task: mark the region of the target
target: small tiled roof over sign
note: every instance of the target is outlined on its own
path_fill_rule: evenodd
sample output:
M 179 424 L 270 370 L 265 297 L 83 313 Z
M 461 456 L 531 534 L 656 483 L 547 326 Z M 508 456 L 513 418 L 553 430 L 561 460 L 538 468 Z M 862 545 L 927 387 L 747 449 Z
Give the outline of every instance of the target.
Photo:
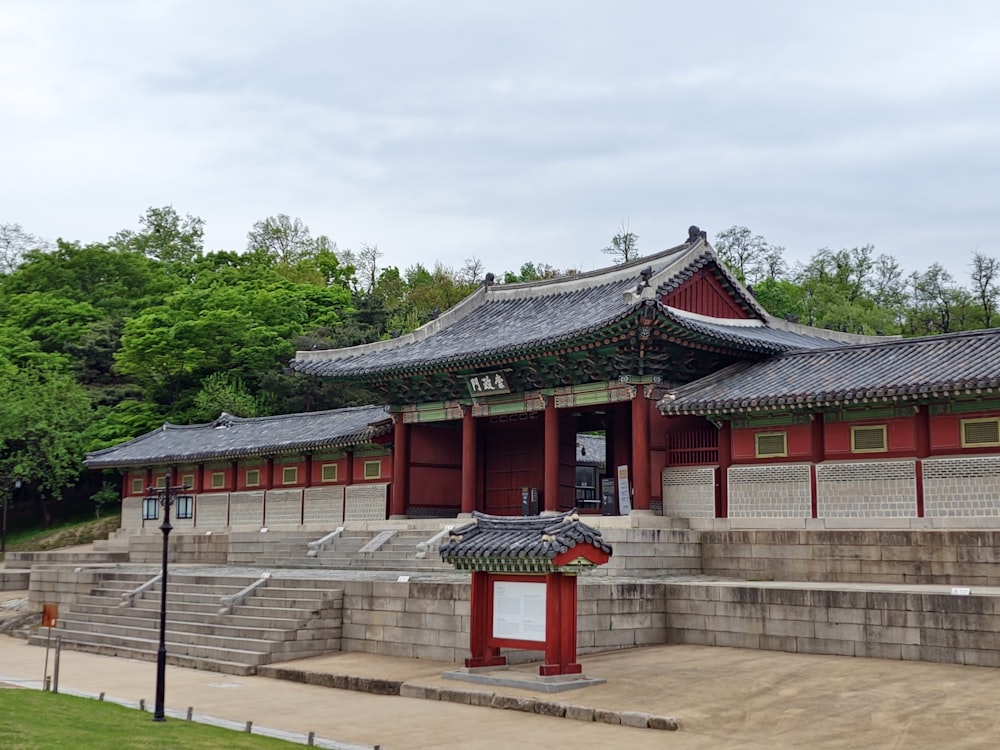
M 600 531 L 580 522 L 578 513 L 574 510 L 555 515 L 519 517 L 495 516 L 477 512 L 473 513 L 473 522 L 452 531 L 449 538 L 438 548 L 442 559 L 459 569 L 491 572 L 528 573 L 545 573 L 557 571 L 573 573 L 594 566 L 612 554 L 612 548 L 604 540 Z
M 229 460 L 245 457 L 300 453 L 362 445 L 391 431 L 391 421 L 384 408 L 379 406 L 363 406 L 332 410 L 255 418 L 241 418 L 224 413 L 212 423 L 183 426 L 169 424 L 122 444 L 88 454 L 84 464 L 90 469 L 135 467 L 216 460 Z
M 662 414 L 736 414 L 756 411 L 807 410 L 883 402 L 915 402 L 955 395 L 1000 392 L 1000 328 L 918 338 L 889 340 L 882 343 L 788 353 L 761 362 L 737 364 L 675 389 L 660 401 L 658 407 Z

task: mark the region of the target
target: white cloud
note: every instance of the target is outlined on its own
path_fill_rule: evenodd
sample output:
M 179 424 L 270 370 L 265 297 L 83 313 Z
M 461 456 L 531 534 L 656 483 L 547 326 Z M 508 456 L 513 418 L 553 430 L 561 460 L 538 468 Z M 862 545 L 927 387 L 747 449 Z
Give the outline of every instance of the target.
M 475 254 L 494 272 L 518 268 L 525 260 L 591 269 L 608 261 L 600 252 L 624 218 L 640 236 L 640 248 L 648 252 L 681 242 L 691 222 L 713 233 L 743 223 L 800 258 L 820 248 L 874 243 L 913 270 L 940 259 L 962 272 L 973 249 L 1000 255 L 996 207 L 1000 8 L 991 2 L 925 3 L 730 3 L 589 2 L 484 4 L 452 2 L 225 2 L 0 0 L 0 156 L 7 179 L 0 183 L 1 221 L 15 221 L 40 236 L 96 241 L 134 223 L 147 206 L 168 204 L 205 218 L 210 249 L 241 249 L 253 221 L 281 212 L 297 216 L 344 247 L 377 242 L 388 264 L 458 264 Z

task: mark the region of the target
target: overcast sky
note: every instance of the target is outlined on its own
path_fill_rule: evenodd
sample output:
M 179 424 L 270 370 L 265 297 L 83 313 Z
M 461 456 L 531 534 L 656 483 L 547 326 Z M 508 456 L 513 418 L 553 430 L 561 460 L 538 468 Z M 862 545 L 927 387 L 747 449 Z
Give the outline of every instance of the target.
M 136 223 L 147 207 L 168 205 L 206 220 L 206 250 L 243 250 L 252 223 L 279 212 L 298 218 L 345 249 L 377 243 L 385 266 L 442 263 L 457 269 L 473 255 L 498 275 L 530 261 L 588 270 L 610 263 L 601 251 L 624 221 L 639 237 L 639 250 L 647 254 L 681 243 L 694 223 L 713 236 L 731 225 L 743 225 L 786 249 L 789 261 L 805 260 L 818 249 L 873 244 L 912 272 L 940 261 L 964 283 L 973 251 L 1000 257 L 1000 4 L 994 1 L 728 2 L 367 1 L 0 0 L 0 223 L 15 222 L 42 238 L 99 241 Z

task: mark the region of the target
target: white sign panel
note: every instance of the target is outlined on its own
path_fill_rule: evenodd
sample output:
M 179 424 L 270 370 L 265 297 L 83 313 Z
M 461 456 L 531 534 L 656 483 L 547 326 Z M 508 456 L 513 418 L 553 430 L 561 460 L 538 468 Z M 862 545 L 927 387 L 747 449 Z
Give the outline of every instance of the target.
M 632 509 L 631 496 L 628 467 L 627 465 L 617 466 L 617 473 L 618 493 L 620 514 L 624 516 L 630 514 Z
M 546 585 L 543 581 L 538 583 L 524 582 L 494 581 L 493 602 L 493 637 L 544 642 L 546 633 Z

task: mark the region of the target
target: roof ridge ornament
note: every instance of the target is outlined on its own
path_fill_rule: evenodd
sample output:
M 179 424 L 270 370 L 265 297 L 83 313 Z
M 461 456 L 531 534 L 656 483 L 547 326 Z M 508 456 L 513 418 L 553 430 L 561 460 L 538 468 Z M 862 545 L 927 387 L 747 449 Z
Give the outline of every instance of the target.
M 699 240 L 703 240 L 707 241 L 707 232 L 702 230 L 697 225 L 690 225 L 688 232 L 688 237 L 687 242 L 691 244 L 695 243 Z
M 217 419 L 212 423 L 212 427 L 218 429 L 227 428 L 232 427 L 236 420 L 234 416 L 224 411 L 223 411 Z

